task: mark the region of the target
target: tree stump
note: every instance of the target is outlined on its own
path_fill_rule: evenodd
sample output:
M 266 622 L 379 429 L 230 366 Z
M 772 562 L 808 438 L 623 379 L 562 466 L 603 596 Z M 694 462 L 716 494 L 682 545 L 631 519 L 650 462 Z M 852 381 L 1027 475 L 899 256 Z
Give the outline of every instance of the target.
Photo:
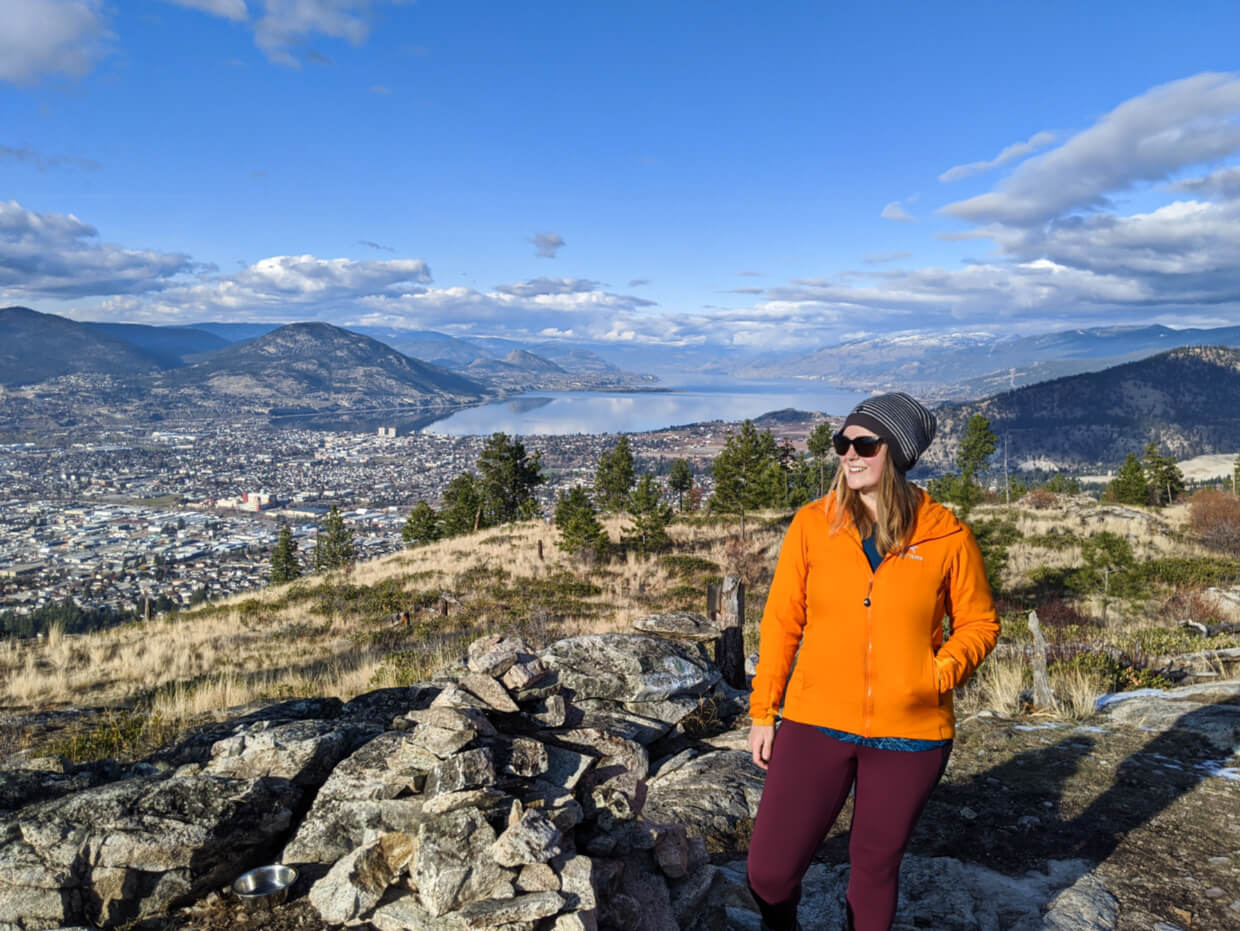
M 1028 617 L 1028 625 L 1034 641 L 1033 662 L 1033 690 L 1034 704 L 1039 710 L 1056 710 L 1056 702 L 1049 683 L 1047 668 L 1047 644 L 1041 631 L 1038 617 L 1036 611 L 1031 611 Z
M 707 595 L 707 612 L 709 619 L 722 631 L 715 643 L 714 658 L 725 682 L 734 688 L 745 689 L 744 650 L 743 630 L 744 624 L 744 585 L 737 577 L 725 575 L 722 586 L 709 585 Z

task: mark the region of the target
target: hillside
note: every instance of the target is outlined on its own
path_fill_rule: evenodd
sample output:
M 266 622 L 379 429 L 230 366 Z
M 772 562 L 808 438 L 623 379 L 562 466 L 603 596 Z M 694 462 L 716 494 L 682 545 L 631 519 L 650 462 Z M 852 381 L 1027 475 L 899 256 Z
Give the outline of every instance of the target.
M 153 357 L 165 368 L 178 367 L 192 361 L 192 357 L 199 354 L 216 351 L 229 345 L 231 341 L 206 330 L 189 327 L 165 326 L 152 326 L 136 324 L 87 322 L 85 326 L 125 342 Z
M 67 375 L 80 374 L 98 374 L 125 377 L 157 370 L 162 366 L 159 358 L 106 331 L 56 315 L 42 313 L 22 307 L 0 308 L 0 385 L 12 387 L 34 384 Z
M 154 378 L 153 392 L 174 395 L 173 404 L 194 398 L 204 401 L 234 399 L 255 410 L 294 407 L 305 410 L 421 405 L 429 402 L 456 403 L 480 399 L 487 393 L 482 384 L 410 358 L 371 338 L 324 323 L 301 323 L 284 326 L 250 342 L 228 346 L 195 365 L 162 373 Z
M 1240 449 L 1240 350 L 1220 347 L 1186 347 L 1101 371 L 1066 377 L 1018 389 L 977 401 L 943 405 L 937 409 L 940 433 L 925 460 L 928 464 L 947 465 L 953 461 L 957 442 L 970 417 L 980 413 L 990 421 L 993 432 L 1007 439 L 1010 462 L 1073 467 L 1119 464 L 1129 452 L 1139 453 L 1149 441 L 1158 441 L 1169 454 L 1181 459 L 1211 453 L 1228 453 Z
M 731 524 L 697 516 L 673 525 L 674 552 L 586 565 L 557 551 L 554 528 L 537 520 L 440 542 L 187 613 L 92 634 L 8 643 L 0 658 L 0 807 L 29 830 L 9 832 L 0 852 L 27 867 L 0 885 L 0 922 L 36 903 L 61 924 L 94 899 L 55 895 L 60 879 L 43 864 L 109 836 L 108 870 L 87 870 L 75 886 L 143 905 L 151 931 L 222 931 L 255 922 L 233 899 L 213 892 L 257 859 L 255 831 L 308 876 L 286 904 L 263 916 L 271 931 L 322 931 L 339 925 L 318 882 L 329 866 L 376 836 L 354 837 L 362 829 L 426 835 L 421 819 L 435 806 L 478 806 L 503 832 L 516 795 L 526 808 L 560 808 L 564 793 L 532 783 L 515 750 L 546 741 L 549 754 L 579 753 L 546 779 L 578 776 L 605 756 L 562 835 L 601 868 L 635 864 L 643 822 L 683 826 L 711 863 L 697 900 L 716 917 L 701 925 L 679 895 L 684 869 L 667 873 L 677 921 L 622 926 L 752 929 L 757 921 L 743 904 L 743 858 L 764 780 L 745 750 L 744 696 L 725 689 L 621 705 L 629 693 L 595 697 L 588 684 L 688 682 L 690 662 L 671 675 L 643 658 L 624 665 L 624 639 L 587 637 L 593 657 L 615 657 L 607 667 L 575 665 L 567 637 L 633 629 L 634 618 L 675 609 L 700 610 L 704 586 L 724 571 L 747 574 L 746 640 L 751 649 L 787 514 L 754 518 L 755 540 L 738 547 Z M 1225 927 L 1232 914 L 1236 800 L 1234 753 L 1240 697 L 1221 657 L 1236 637 L 1199 637 L 1176 627 L 1182 617 L 1236 620 L 1236 561 L 1207 553 L 1177 532 L 1184 516 L 1060 499 L 1054 508 L 985 509 L 976 521 L 1013 521 L 1003 588 L 1007 598 L 1000 648 L 955 698 L 959 728 L 949 767 L 911 842 L 899 926 L 974 931 L 979 928 L 1074 928 Z M 1039 600 L 1029 569 L 1079 566 L 1081 538 L 1106 530 L 1131 540 L 1140 566 L 1115 577 L 1109 620 L 1097 622 L 1097 598 Z M 513 693 L 525 715 L 506 715 L 469 690 L 485 685 L 475 639 L 494 630 L 520 637 L 555 676 Z M 806 889 L 806 926 L 833 930 L 847 842 L 847 810 L 819 852 Z M 1028 607 L 1037 605 L 1054 652 L 1051 680 L 1059 707 L 1032 708 L 1028 692 Z M 1200 673 L 1207 685 L 1168 689 L 1154 653 L 1199 650 L 1217 648 Z M 508 767 L 492 789 L 458 791 L 446 779 L 489 747 Z M 224 778 L 240 793 L 284 793 L 289 818 L 261 818 L 207 790 Z M 644 799 L 612 822 L 596 815 L 593 787 L 632 772 L 627 799 Z M 357 912 L 362 931 L 441 925 L 367 914 L 401 873 L 397 868 Z M 168 856 L 189 864 L 176 875 L 192 894 L 173 901 L 162 884 L 135 880 L 169 872 Z M 600 915 L 624 915 L 614 887 L 600 885 Z M 1164 687 L 1117 695 L 1098 710 L 1098 694 L 1138 683 Z M 1186 564 L 1198 571 L 1194 602 L 1176 580 Z M 1141 657 L 1136 666 L 1107 667 L 1108 650 Z M 481 862 L 493 833 L 485 844 L 461 843 L 471 863 Z M 211 847 L 202 855 L 175 849 L 186 836 Z M 337 876 L 367 884 L 362 872 L 340 869 Z M 109 927 L 135 916 L 117 907 Z M 411 624 L 392 623 L 398 611 L 411 612 Z M 168 823 L 193 829 L 166 837 Z M 318 856 L 320 841 L 341 850 Z M 613 540 L 624 521 L 608 519 Z M 123 870 L 133 885 L 111 881 Z M 425 844 L 421 856 L 447 848 Z
M 1028 336 L 1000 336 L 986 331 L 936 335 L 919 334 L 870 337 L 796 356 L 767 356 L 735 371 L 740 377 L 814 377 L 838 384 L 874 390 L 907 390 L 921 397 L 954 399 L 977 398 L 999 391 L 1026 386 L 1051 379 L 1106 369 L 1175 348 L 1196 345 L 1240 346 L 1240 326 L 1208 329 L 1174 329 L 1163 326 L 1082 328 Z

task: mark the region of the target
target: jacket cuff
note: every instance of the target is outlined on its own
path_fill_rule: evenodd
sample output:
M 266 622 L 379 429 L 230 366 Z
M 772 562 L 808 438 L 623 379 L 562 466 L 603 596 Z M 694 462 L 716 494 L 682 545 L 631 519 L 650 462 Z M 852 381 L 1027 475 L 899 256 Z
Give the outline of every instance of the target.
M 757 726 L 772 726 L 776 723 L 776 718 L 773 714 L 768 716 L 758 717 L 751 717 L 751 724 Z

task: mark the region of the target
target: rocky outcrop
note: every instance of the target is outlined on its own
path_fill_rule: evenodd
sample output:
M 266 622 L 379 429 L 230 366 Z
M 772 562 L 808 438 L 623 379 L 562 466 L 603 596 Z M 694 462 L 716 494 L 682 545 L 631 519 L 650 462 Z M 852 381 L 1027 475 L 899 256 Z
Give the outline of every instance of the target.
M 352 925 L 389 931 L 505 928 L 509 931 L 659 931 L 758 928 L 742 860 L 764 785 L 745 744 L 744 696 L 721 682 L 700 639 L 678 638 L 706 628 L 692 615 L 645 622 L 646 634 L 576 636 L 537 651 L 518 637 L 487 637 L 429 683 L 368 693 L 344 704 L 334 700 L 286 702 L 207 728 L 131 767 L 32 759 L 0 776 L 0 801 L 9 807 L 0 830 L 0 931 L 30 931 L 76 925 L 115 927 L 201 899 L 257 864 L 276 861 L 295 865 L 301 876 L 292 904 L 316 911 L 325 926 Z M 948 858 L 906 858 L 896 928 L 1110 928 L 1116 925 L 1117 903 L 1083 861 L 1052 861 L 1041 871 L 1013 877 Z M 1240 685 L 1225 684 L 1112 696 L 1100 703 L 1115 724 L 1194 730 L 1227 754 L 1240 747 Z M 805 882 L 806 929 L 841 928 L 839 903 L 847 882 L 847 866 L 813 866 Z
M 27 931 L 87 922 L 106 928 L 159 913 L 223 887 L 248 868 L 273 859 L 299 867 L 307 899 L 327 924 L 366 921 L 378 928 L 521 928 L 592 929 L 597 927 L 674 928 L 710 912 L 703 897 L 714 876 L 701 838 L 680 824 L 645 817 L 652 745 L 675 739 L 679 723 L 707 702 L 730 700 L 700 644 L 644 635 L 596 635 L 563 640 L 539 652 L 517 637 L 488 637 L 472 645 L 467 657 L 429 683 L 363 695 L 344 705 L 337 701 L 286 703 L 204 730 L 154 756 L 150 766 L 74 768 L 40 760 L 0 781 L 0 796 L 14 811 L 0 834 L 0 930 Z

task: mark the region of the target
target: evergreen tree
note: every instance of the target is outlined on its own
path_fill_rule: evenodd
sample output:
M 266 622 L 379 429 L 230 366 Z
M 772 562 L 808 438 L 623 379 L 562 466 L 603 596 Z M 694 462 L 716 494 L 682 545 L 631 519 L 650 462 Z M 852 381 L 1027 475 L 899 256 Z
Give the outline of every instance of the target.
M 1233 494 L 1240 498 L 1240 453 L 1238 453 L 1234 462 L 1233 474 L 1232 475 Z
M 787 485 L 780 462 L 780 452 L 769 429 L 760 434 L 748 418 L 742 423 L 740 432 L 732 435 L 713 462 L 712 471 L 715 481 L 715 490 L 710 501 L 710 509 L 728 513 L 739 513 L 741 520 L 741 534 L 744 538 L 745 511 L 766 507 L 781 507 L 787 499 Z
M 626 507 L 630 490 L 634 487 L 635 471 L 634 461 L 627 435 L 622 435 L 614 448 L 600 455 L 596 468 L 594 487 L 596 499 L 602 509 L 609 511 L 620 511 Z
M 957 453 L 956 461 L 959 470 L 958 474 L 947 474 L 928 483 L 927 489 L 930 495 L 939 500 L 954 503 L 958 514 L 964 518 L 984 499 L 984 492 L 978 476 L 985 472 L 998 444 L 998 437 L 990 428 L 990 423 L 983 415 L 975 414 L 969 419 Z
M 426 501 L 420 499 L 416 505 L 412 508 L 402 529 L 402 537 L 406 545 L 410 547 L 432 542 L 439 539 L 443 535 L 439 517 Z
M 477 480 L 471 472 L 463 472 L 454 477 L 449 483 L 443 495 L 442 507 L 439 515 L 441 528 L 445 536 L 455 536 L 472 532 L 488 525 L 483 522 L 483 503 Z
M 998 437 L 990 428 L 990 422 L 982 414 L 975 414 L 969 420 L 956 457 L 958 467 L 962 478 L 965 482 L 977 484 L 979 475 L 985 472 L 998 446 Z
M 287 524 L 281 524 L 276 544 L 272 553 L 270 579 L 271 584 L 281 584 L 298 578 L 301 572 L 297 556 L 297 545 Z
M 556 545 L 561 549 L 578 556 L 601 560 L 606 557 L 610 541 L 606 532 L 598 520 L 588 492 L 583 486 L 577 485 L 557 498 L 554 522 L 561 535 Z
M 1155 506 L 1171 505 L 1175 495 L 1183 492 L 1185 488 L 1185 480 L 1173 457 L 1162 455 L 1157 441 L 1151 441 L 1146 446 L 1142 460 L 1142 464 L 1149 492 L 1149 503 Z
M 828 422 L 824 421 L 816 426 L 807 438 L 807 448 L 817 473 L 817 497 L 823 497 L 834 475 L 837 461 L 833 454 L 833 430 Z
M 478 489 L 481 499 L 484 526 L 493 526 L 532 516 L 538 510 L 532 489 L 545 481 L 541 468 L 541 452 L 528 455 L 522 442 L 501 432 L 491 434 L 478 460 Z
M 665 529 L 673 516 L 672 508 L 665 503 L 652 474 L 643 475 L 630 495 L 627 509 L 633 521 L 624 531 L 624 542 L 640 553 L 656 552 L 666 548 L 672 543 Z
M 693 484 L 693 479 L 690 465 L 687 459 L 677 458 L 672 461 L 668 481 L 669 488 L 678 494 L 678 505 L 677 510 L 683 512 L 684 508 L 684 493 L 690 490 Z
M 1114 479 L 1108 484 L 1106 492 L 1108 498 L 1121 504 L 1148 504 L 1150 493 L 1142 465 L 1134 453 L 1130 453 Z
M 325 519 L 317 537 L 314 552 L 314 566 L 316 571 L 335 569 L 344 566 L 353 561 L 355 553 L 352 537 L 346 526 L 337 506 L 333 505 Z
M 1075 477 L 1067 476 L 1062 473 L 1057 473 L 1045 482 L 1043 486 L 1047 491 L 1059 494 L 1081 494 L 1081 489 L 1080 483 Z

